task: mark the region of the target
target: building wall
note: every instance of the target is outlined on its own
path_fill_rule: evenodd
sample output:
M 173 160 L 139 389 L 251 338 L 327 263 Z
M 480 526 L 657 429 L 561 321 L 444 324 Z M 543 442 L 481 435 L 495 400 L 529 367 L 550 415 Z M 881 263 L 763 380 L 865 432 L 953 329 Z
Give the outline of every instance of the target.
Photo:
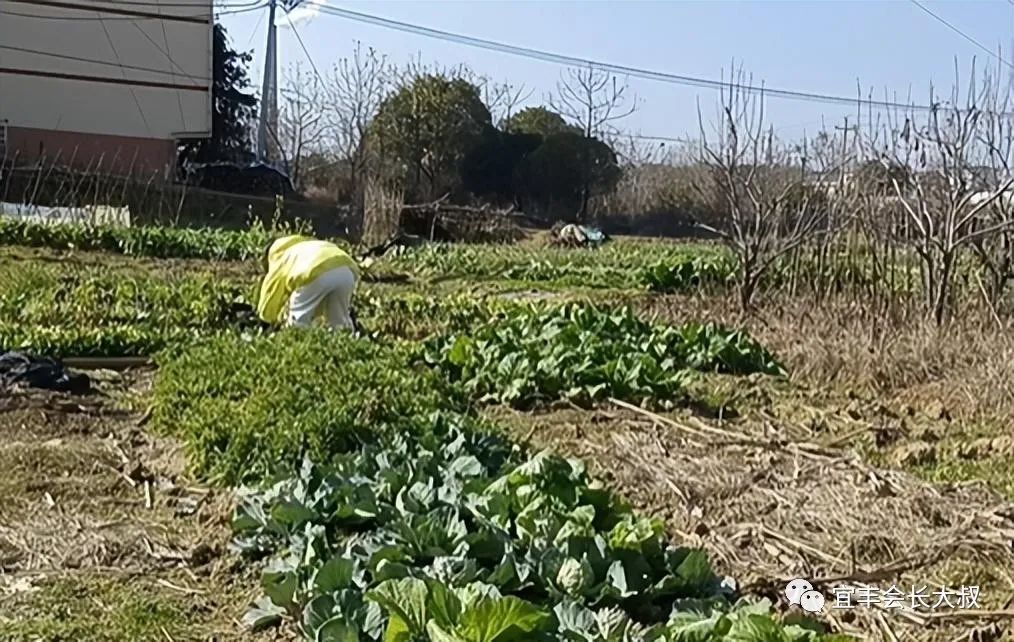
M 176 159 L 176 143 L 172 140 L 63 131 L 44 129 L 8 127 L 7 159 L 18 166 L 53 165 L 65 166 L 98 174 L 131 175 L 162 178 L 167 177 L 167 168 L 174 167 Z
M 212 0 L 149 0 L 145 4 L 91 0 L 0 0 L 0 122 L 7 120 L 9 135 L 7 154 L 26 161 L 58 157 L 79 167 L 94 166 L 101 160 L 109 167 L 130 167 L 136 157 L 144 165 L 174 162 L 174 140 L 211 136 Z

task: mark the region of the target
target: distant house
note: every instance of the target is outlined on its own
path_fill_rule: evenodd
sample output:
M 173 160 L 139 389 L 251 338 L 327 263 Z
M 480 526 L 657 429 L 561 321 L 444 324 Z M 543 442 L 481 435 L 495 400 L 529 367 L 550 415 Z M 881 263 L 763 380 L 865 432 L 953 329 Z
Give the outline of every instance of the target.
M 213 0 L 148 0 L 139 3 L 96 0 L 0 0 L 0 155 L 8 163 L 23 166 L 54 164 L 109 174 L 167 175 L 175 165 L 178 139 L 206 138 L 211 136 Z

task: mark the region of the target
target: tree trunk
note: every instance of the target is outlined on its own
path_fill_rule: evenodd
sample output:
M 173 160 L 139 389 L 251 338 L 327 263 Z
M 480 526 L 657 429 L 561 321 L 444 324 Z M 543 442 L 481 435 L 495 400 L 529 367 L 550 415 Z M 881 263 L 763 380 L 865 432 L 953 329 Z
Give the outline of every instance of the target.
M 933 316 L 935 321 L 938 326 L 943 324 L 946 319 L 950 301 L 951 287 L 951 283 L 955 258 L 953 249 L 942 252 L 940 259 L 940 269 L 937 276 L 936 291 L 934 294 L 933 309 Z

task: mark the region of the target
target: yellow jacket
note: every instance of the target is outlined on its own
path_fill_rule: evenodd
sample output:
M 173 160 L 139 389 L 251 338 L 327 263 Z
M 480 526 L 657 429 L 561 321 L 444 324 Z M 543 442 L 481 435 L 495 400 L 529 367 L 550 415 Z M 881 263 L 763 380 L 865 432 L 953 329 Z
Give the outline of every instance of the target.
M 360 278 L 360 269 L 352 257 L 333 243 L 314 239 L 304 236 L 294 235 L 277 239 L 270 247 L 268 253 L 268 269 L 261 286 L 257 310 L 260 317 L 270 323 L 281 323 L 289 298 L 293 291 L 306 285 L 325 272 L 338 267 L 349 267 Z

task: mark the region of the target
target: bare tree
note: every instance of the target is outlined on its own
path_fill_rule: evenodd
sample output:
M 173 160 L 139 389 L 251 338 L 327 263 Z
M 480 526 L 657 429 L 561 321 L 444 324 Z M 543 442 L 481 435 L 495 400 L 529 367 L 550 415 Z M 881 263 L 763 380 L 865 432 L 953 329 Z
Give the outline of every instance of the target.
M 337 62 L 326 78 L 325 93 L 328 104 L 325 113 L 326 132 L 333 148 L 335 165 L 344 165 L 347 173 L 347 197 L 353 200 L 357 209 L 362 207 L 362 199 L 364 180 L 370 159 L 365 141 L 369 125 L 390 87 L 392 70 L 386 58 L 371 48 L 363 49 L 361 42 L 357 42 L 352 55 Z
M 848 129 L 824 133 L 813 142 L 805 140 L 797 145 L 784 145 L 765 124 L 764 96 L 741 71 L 734 75 L 720 100 L 718 123 L 710 135 L 699 112 L 701 139 L 697 160 L 707 171 L 706 179 L 695 183 L 703 198 L 714 203 L 714 209 L 725 212 L 724 220 L 715 226 L 700 225 L 719 236 L 738 257 L 738 300 L 743 309 L 751 308 L 763 277 L 777 260 L 810 241 L 837 231 L 854 212 L 855 203 L 849 191 L 845 171 L 851 147 L 847 144 Z
M 930 90 L 930 109 L 924 114 L 911 109 L 900 117 L 894 115 L 886 160 L 910 169 L 908 185 L 892 176 L 894 194 L 911 231 L 911 242 L 922 266 L 924 292 L 929 313 L 938 324 L 944 323 L 953 302 L 953 286 L 962 250 L 978 247 L 980 256 L 1002 270 L 1004 235 L 1014 229 L 1009 207 L 993 207 L 1014 182 L 1004 167 L 1008 160 L 1010 141 L 1003 141 L 1007 126 L 997 119 L 1002 115 L 986 111 L 982 106 L 999 101 L 994 82 L 988 74 L 982 83 L 976 83 L 974 63 L 966 94 L 962 99 L 958 72 L 949 100 L 942 101 Z M 986 187 L 977 179 L 975 169 L 991 161 L 998 170 L 994 184 Z
M 1014 75 L 1008 75 L 1006 83 L 999 80 L 1003 71 L 998 64 L 994 71 L 987 69 L 983 79 L 983 114 L 979 142 L 984 148 L 986 163 L 972 172 L 982 183 L 972 201 L 973 206 L 992 197 L 990 188 L 996 189 L 1004 184 L 1012 175 L 1014 160 L 1014 114 L 1010 112 L 1012 90 L 1014 86 Z M 1010 282 L 1014 276 L 1014 217 L 1014 193 L 1009 189 L 992 199 L 992 203 L 984 212 L 985 216 L 978 223 L 978 228 L 995 227 L 997 232 L 972 239 L 971 246 L 987 278 L 987 282 L 982 286 L 988 303 L 995 310 L 1000 306 Z
M 664 142 L 642 139 L 636 135 L 623 135 L 611 136 L 608 142 L 615 152 L 624 171 L 622 177 L 614 190 L 610 193 L 602 195 L 592 200 L 592 211 L 597 216 L 623 214 L 628 215 L 643 214 L 658 209 L 660 196 L 664 189 L 664 173 L 657 171 L 671 153 Z
M 307 147 L 319 141 L 324 129 L 324 89 L 315 73 L 305 74 L 298 62 L 285 73 L 285 83 L 280 92 L 282 103 L 279 115 L 279 136 L 282 153 L 290 168 L 290 177 L 295 185 L 300 186 L 302 163 Z
M 508 122 L 519 106 L 523 105 L 533 94 L 535 90 L 526 90 L 525 85 L 515 86 L 509 82 L 499 83 L 486 82 L 483 86 L 484 101 L 490 110 L 493 122 L 502 125 Z
M 549 101 L 554 110 L 578 124 L 587 138 L 596 137 L 602 138 L 617 133 L 615 123 L 631 115 L 637 108 L 637 97 L 628 97 L 628 83 L 618 81 L 617 77 L 594 67 L 569 69 L 557 84 L 557 95 Z M 582 219 L 587 216 L 591 189 L 590 180 L 586 179 L 582 187 L 580 215 Z M 592 161 L 586 156 L 584 161 L 586 165 Z M 585 177 L 590 176 L 591 172 L 583 171 Z
M 586 68 L 568 69 L 557 84 L 557 95 L 551 98 L 550 105 L 563 116 L 577 123 L 587 137 L 608 135 L 616 132 L 614 123 L 627 117 L 636 111 L 636 97 L 628 98 L 629 87 L 626 82 L 619 82 L 616 76 L 590 66 Z

